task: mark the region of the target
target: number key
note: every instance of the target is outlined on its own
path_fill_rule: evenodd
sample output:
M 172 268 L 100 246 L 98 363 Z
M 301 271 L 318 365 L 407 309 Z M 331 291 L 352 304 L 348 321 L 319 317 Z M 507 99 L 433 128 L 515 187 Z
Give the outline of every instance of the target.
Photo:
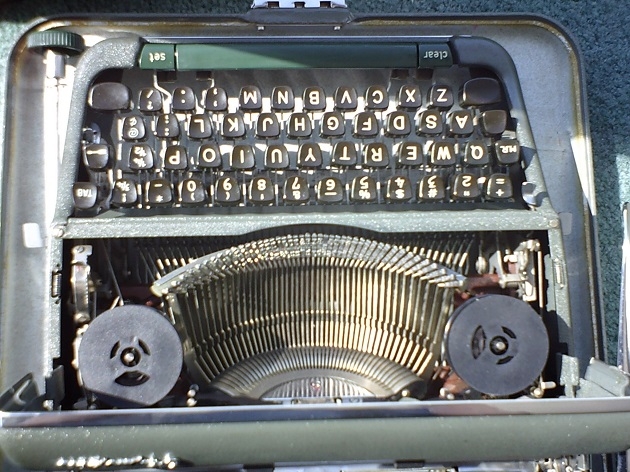
M 465 173 L 456 175 L 451 189 L 453 198 L 460 200 L 467 200 L 474 199 L 480 196 L 480 191 L 476 176 L 472 174 Z
M 239 185 L 236 179 L 233 177 L 226 176 L 219 179 L 216 184 L 215 191 L 215 201 L 218 203 L 232 204 L 237 203 L 241 200 L 241 193 Z
M 284 201 L 288 203 L 304 203 L 309 201 L 309 188 L 307 180 L 304 177 L 294 176 L 288 178 L 285 183 L 284 190 Z
M 321 203 L 338 203 L 342 201 L 344 192 L 343 186 L 340 180 L 334 177 L 327 177 L 317 182 L 316 190 L 317 200 Z
M 275 199 L 275 194 L 274 187 L 270 179 L 266 177 L 257 176 L 250 182 L 248 199 L 254 203 L 272 203 Z
M 351 200 L 358 202 L 372 202 L 376 200 L 377 196 L 377 190 L 376 183 L 372 177 L 368 176 L 361 176 L 355 178 L 352 183 L 351 190 Z
M 410 200 L 412 197 L 412 189 L 411 184 L 408 178 L 404 176 L 394 176 L 389 179 L 387 183 L 386 192 L 386 199 L 390 202 L 404 202 Z
M 192 178 L 190 179 L 186 179 L 180 184 L 179 189 L 180 200 L 182 204 L 187 205 L 203 204 L 206 200 L 206 192 L 203 183 L 197 179 Z

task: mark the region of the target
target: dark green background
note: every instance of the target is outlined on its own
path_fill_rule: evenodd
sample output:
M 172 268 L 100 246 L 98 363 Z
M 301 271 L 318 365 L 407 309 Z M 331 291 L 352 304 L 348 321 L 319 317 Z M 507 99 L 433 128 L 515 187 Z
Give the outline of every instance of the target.
M 608 351 L 613 362 L 616 355 L 616 339 L 621 260 L 622 229 L 620 208 L 622 202 L 630 199 L 630 121 L 630 88 L 628 84 L 630 69 L 630 36 L 628 28 L 629 2 L 614 0 L 563 1 L 559 0 L 532 1 L 526 0 L 493 1 L 489 0 L 457 1 L 451 0 L 347 0 L 353 11 L 364 13 L 408 13 L 413 14 L 449 12 L 465 13 L 504 12 L 526 12 L 544 14 L 563 24 L 575 37 L 582 51 L 586 70 L 592 141 L 595 165 L 598 206 L 598 219 L 603 287 L 609 344 Z M 72 12 L 87 12 L 97 14 L 107 12 L 177 13 L 187 14 L 202 13 L 241 13 L 248 9 L 249 1 L 219 0 L 167 0 L 118 2 L 110 0 L 0 1 L 0 54 L 5 64 L 0 70 L 0 95 L 3 106 L 6 62 L 11 45 L 25 28 L 25 24 L 32 18 Z M 541 87 L 545 86 L 545 70 L 540 70 Z

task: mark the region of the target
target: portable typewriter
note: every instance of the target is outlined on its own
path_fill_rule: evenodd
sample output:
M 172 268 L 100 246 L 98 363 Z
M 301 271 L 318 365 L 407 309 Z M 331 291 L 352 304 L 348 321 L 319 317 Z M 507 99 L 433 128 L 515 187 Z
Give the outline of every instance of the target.
M 352 16 L 341 2 L 259 2 L 244 16 L 57 18 L 36 24 L 18 43 L 11 58 L 2 201 L 2 447 L 11 461 L 29 469 L 230 468 L 287 468 L 329 465 L 334 470 L 413 467 L 417 470 L 605 470 L 601 456 L 630 448 L 628 376 L 599 360 L 603 356 L 593 213 L 593 182 L 581 66 L 574 44 L 558 26 L 543 18 L 524 16 L 448 17 Z

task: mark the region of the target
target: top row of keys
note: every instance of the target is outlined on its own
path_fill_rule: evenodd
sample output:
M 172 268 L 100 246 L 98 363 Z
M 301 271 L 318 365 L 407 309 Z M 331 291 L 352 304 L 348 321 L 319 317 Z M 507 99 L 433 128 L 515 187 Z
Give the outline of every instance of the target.
M 129 110 L 132 104 L 131 92 L 125 84 L 114 82 L 104 82 L 93 85 L 88 100 L 89 104 L 94 110 L 107 111 Z M 460 104 L 465 107 L 480 106 L 498 103 L 502 100 L 501 87 L 497 80 L 485 77 L 472 79 L 464 83 L 460 96 Z M 398 107 L 408 109 L 418 109 L 422 104 L 422 93 L 418 84 L 406 84 L 401 86 L 396 95 Z M 241 87 L 239 95 L 240 110 L 253 112 L 262 110 L 263 95 L 259 87 L 252 85 Z M 172 91 L 172 107 L 174 111 L 193 111 L 197 105 L 197 98 L 192 88 L 188 86 L 179 86 Z M 271 108 L 275 111 L 293 111 L 295 107 L 295 97 L 293 89 L 287 86 L 276 86 L 271 92 Z M 137 107 L 142 112 L 157 112 L 163 109 L 163 94 L 152 86 L 140 90 Z M 226 111 L 228 107 L 228 96 L 225 90 L 219 87 L 212 87 L 204 91 L 201 104 L 208 111 Z M 454 102 L 453 92 L 449 86 L 437 84 L 431 87 L 427 95 L 427 106 L 437 108 L 450 108 Z M 367 109 L 378 110 L 388 110 L 390 98 L 389 92 L 384 86 L 374 85 L 365 90 L 365 105 Z M 354 87 L 341 86 L 336 89 L 333 98 L 336 109 L 342 111 L 356 110 L 358 106 L 358 94 Z M 305 111 L 323 111 L 327 105 L 325 91 L 320 87 L 306 87 L 302 95 L 303 107 Z

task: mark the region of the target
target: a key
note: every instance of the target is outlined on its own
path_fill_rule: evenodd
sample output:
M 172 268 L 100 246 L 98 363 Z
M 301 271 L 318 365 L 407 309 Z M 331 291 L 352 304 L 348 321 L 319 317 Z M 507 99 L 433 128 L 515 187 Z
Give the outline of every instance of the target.
M 294 109 L 295 105 L 294 91 L 290 87 L 286 86 L 277 86 L 272 90 L 271 101 L 271 109 L 278 111 L 290 111 Z
M 478 184 L 477 178 L 474 174 L 465 173 L 456 175 L 453 181 L 451 192 L 453 198 L 457 200 L 467 200 L 474 199 L 480 196 L 480 190 Z
M 383 168 L 388 166 L 390 158 L 388 148 L 382 143 L 369 143 L 364 147 L 363 154 L 363 162 L 366 167 L 377 168 Z
M 405 141 L 399 146 L 398 151 L 398 157 L 397 161 L 398 165 L 403 166 L 418 166 L 423 164 L 424 160 L 423 149 L 420 143 L 412 142 Z
M 127 110 L 130 106 L 130 94 L 129 90 L 124 84 L 112 82 L 105 82 L 94 85 L 91 89 L 88 100 L 89 105 L 95 110 L 104 111 L 110 111 Z
M 409 180 L 406 176 L 393 176 L 387 181 L 385 198 L 388 201 L 393 203 L 398 202 L 405 202 L 411 200 L 413 193 L 411 184 Z
M 145 144 L 135 144 L 130 148 L 128 166 L 130 170 L 137 171 L 152 169 L 154 166 L 154 156 L 152 148 Z
M 220 150 L 216 143 L 207 143 L 200 146 L 198 153 L 198 167 L 205 169 L 214 169 L 222 167 L 222 160 Z
M 260 110 L 262 106 L 262 95 L 260 89 L 256 86 L 243 86 L 240 91 L 239 101 L 241 110 L 248 112 Z
M 334 203 L 338 203 L 342 201 L 344 196 L 344 190 L 341 181 L 335 177 L 325 177 L 318 182 L 316 186 L 316 196 L 318 202 L 327 204 Z
M 84 162 L 89 169 L 96 171 L 101 171 L 107 168 L 110 162 L 110 147 L 106 144 L 88 144 L 83 150 Z
M 226 91 L 222 88 L 218 88 L 214 87 L 207 90 L 206 89 L 203 105 L 206 110 L 218 112 L 219 111 L 226 111 L 228 102 Z
M 260 138 L 277 138 L 280 134 L 280 127 L 276 115 L 273 113 L 261 113 L 258 117 L 256 124 L 256 135 Z
M 205 203 L 207 200 L 207 195 L 203 184 L 200 179 L 190 178 L 182 181 L 178 189 L 179 195 L 179 201 L 184 205 L 197 205 Z
M 240 202 L 241 198 L 241 191 L 237 181 L 234 177 L 226 176 L 219 179 L 218 180 L 215 187 L 215 194 L 214 196 L 215 202 L 225 204 L 234 204 Z
M 271 181 L 268 177 L 258 176 L 252 179 L 249 186 L 248 198 L 251 202 L 263 204 L 275 202 L 275 188 Z
M 255 167 L 255 155 L 252 146 L 248 145 L 238 145 L 234 147 L 230 156 L 230 167 L 234 169 L 242 170 L 246 170 L 251 169 Z
M 369 176 L 358 176 L 353 179 L 351 186 L 351 192 L 350 197 L 353 202 L 374 202 L 377 198 L 377 188 L 375 180 Z
M 485 194 L 488 199 L 495 200 L 505 200 L 513 197 L 513 187 L 509 176 L 501 174 L 492 174 L 487 179 L 485 189 Z
M 508 117 L 505 110 L 489 110 L 482 113 L 480 118 L 481 128 L 483 133 L 488 136 L 501 135 L 506 130 Z
M 146 129 L 145 124 L 143 118 L 136 116 L 128 116 L 123 119 L 122 134 L 122 138 L 129 141 L 138 140 L 144 139 L 146 133 Z
M 467 136 L 473 133 L 474 129 L 473 116 L 472 112 L 468 110 L 457 110 L 459 111 L 452 112 L 449 117 L 449 123 L 450 131 L 452 135 L 463 136 Z
M 386 88 L 382 86 L 372 86 L 367 89 L 365 96 L 365 101 L 367 109 L 380 110 L 386 110 L 389 106 L 389 96 Z
M 298 151 L 297 162 L 297 166 L 301 168 L 318 168 L 322 166 L 322 156 L 321 149 L 318 144 L 314 143 L 304 143 L 299 147 Z
M 246 135 L 246 130 L 242 115 L 239 113 L 227 113 L 223 119 L 222 128 L 222 133 L 223 137 L 228 138 L 240 138 Z
M 290 176 L 285 182 L 283 194 L 283 198 L 286 203 L 296 204 L 297 203 L 306 203 L 310 199 L 308 182 L 305 178 L 298 176 Z
M 141 111 L 146 113 L 159 112 L 162 110 L 163 102 L 162 94 L 159 91 L 152 87 L 144 88 L 139 92 L 138 109 Z
M 373 137 L 377 136 L 379 132 L 378 121 L 375 116 L 373 112 L 361 112 L 356 115 L 354 120 L 353 127 L 353 135 L 358 138 L 366 138 Z
M 344 119 L 340 112 L 328 112 L 324 113 L 321 122 L 321 129 L 320 133 L 322 137 L 329 138 L 339 137 L 345 135 L 345 126 Z
M 460 103 L 463 106 L 479 106 L 492 104 L 500 102 L 502 98 L 501 87 L 497 79 L 480 77 L 472 79 L 466 82 L 462 88 Z
M 398 111 L 390 113 L 387 117 L 385 131 L 386 134 L 393 137 L 406 136 L 411 133 L 411 126 L 408 114 L 405 112 Z
M 306 138 L 311 136 L 312 132 L 312 127 L 310 118 L 308 114 L 299 112 L 301 113 L 293 113 L 289 118 L 287 125 L 287 135 L 291 138 Z
M 269 145 L 265 152 L 265 167 L 268 169 L 286 169 L 289 165 L 289 159 L 287 150 L 284 145 Z
M 156 179 L 148 181 L 146 189 L 146 203 L 149 205 L 163 205 L 172 203 L 173 199 L 173 195 L 171 183 L 165 179 Z
M 157 137 L 164 138 L 177 138 L 180 133 L 180 128 L 179 123 L 175 114 L 164 114 L 157 117 L 155 133 Z
M 415 109 L 421 106 L 422 102 L 422 96 L 420 90 L 418 86 L 413 84 L 402 85 L 399 91 L 398 98 L 398 103 L 401 108 L 411 109 Z
M 430 163 L 435 166 L 450 166 L 455 165 L 457 160 L 454 145 L 452 142 L 442 141 L 437 141 L 432 144 L 430 154 Z
M 334 96 L 335 108 L 339 110 L 355 110 L 357 107 L 357 91 L 352 87 L 342 86 L 337 88 Z
M 203 139 L 211 137 L 213 132 L 212 125 L 209 118 L 207 114 L 195 114 L 191 115 L 188 126 L 188 136 L 193 139 Z
M 428 104 L 429 107 L 442 108 L 450 108 L 454 102 L 453 93 L 450 87 L 443 85 L 433 85 L 429 91 Z
M 309 111 L 315 111 L 322 110 L 326 108 L 326 95 L 321 87 L 308 87 L 304 90 L 303 97 L 303 106 L 304 110 Z
M 503 139 L 495 142 L 495 152 L 497 160 L 500 164 L 506 165 L 510 165 L 515 164 L 519 162 L 520 154 L 520 145 L 518 141 L 514 139 Z
M 443 179 L 437 175 L 432 175 L 428 176 L 424 176 L 418 183 L 418 200 L 425 201 L 439 201 L 445 199 L 445 185 Z
M 194 92 L 191 87 L 185 86 L 178 87 L 173 91 L 172 98 L 172 109 L 175 111 L 189 111 L 194 109 L 196 104 L 196 100 Z
M 475 140 L 473 141 L 469 141 L 466 145 L 463 162 L 467 165 L 477 166 L 481 166 L 489 164 L 489 154 L 486 145 L 483 141 Z
M 112 192 L 111 204 L 115 206 L 132 206 L 136 204 L 138 200 L 138 195 L 135 183 L 132 179 L 123 178 L 115 181 Z
M 86 182 L 77 182 L 73 184 L 73 189 L 72 193 L 73 197 L 74 205 L 76 209 L 84 210 L 91 209 L 96 206 L 98 195 L 98 188 L 94 183 Z
M 431 136 L 441 135 L 443 131 L 443 124 L 442 113 L 438 110 L 426 110 L 418 115 L 417 122 L 417 134 Z
M 188 161 L 187 150 L 185 146 L 179 145 L 172 145 L 167 147 L 164 153 L 164 157 L 163 162 L 164 168 L 168 170 L 183 170 L 187 169 L 188 165 Z
M 355 145 L 351 142 L 343 141 L 335 144 L 332 154 L 331 159 L 331 165 L 340 166 L 353 166 L 357 164 L 358 160 L 357 151 Z

